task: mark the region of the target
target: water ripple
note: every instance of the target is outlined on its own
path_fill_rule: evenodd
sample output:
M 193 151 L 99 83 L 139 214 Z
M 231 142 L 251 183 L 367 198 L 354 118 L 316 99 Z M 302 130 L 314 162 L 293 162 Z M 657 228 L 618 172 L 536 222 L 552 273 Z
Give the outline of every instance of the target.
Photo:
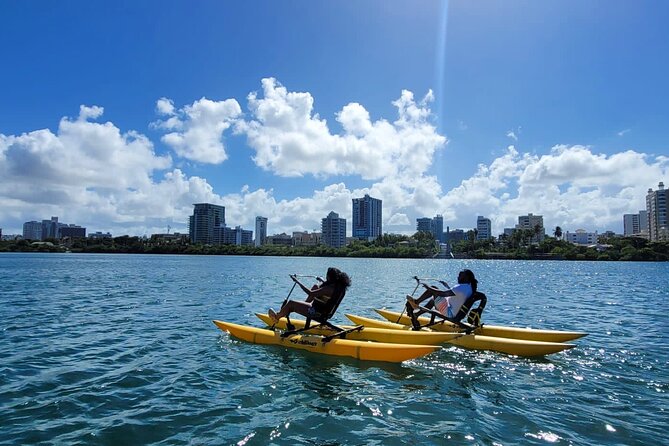
M 147 444 L 170 445 L 213 444 L 255 445 L 274 444 L 322 445 L 479 444 L 661 444 L 666 436 L 669 380 L 668 324 L 662 310 L 669 288 L 669 268 L 667 264 L 635 263 L 399 260 L 42 254 L 0 254 L 0 319 L 0 444 Z M 354 284 L 340 311 L 369 315 L 379 306 L 399 307 L 403 295 L 412 291 L 412 275 L 453 279 L 463 267 L 474 269 L 489 300 L 486 316 L 489 323 L 586 331 L 591 335 L 577 341 L 578 347 L 543 359 L 527 359 L 449 347 L 421 359 L 398 364 L 368 363 L 240 342 L 217 330 L 210 321 L 216 318 L 259 326 L 253 312 L 279 306 L 290 290 L 287 273 L 322 274 L 330 264 L 351 273 Z

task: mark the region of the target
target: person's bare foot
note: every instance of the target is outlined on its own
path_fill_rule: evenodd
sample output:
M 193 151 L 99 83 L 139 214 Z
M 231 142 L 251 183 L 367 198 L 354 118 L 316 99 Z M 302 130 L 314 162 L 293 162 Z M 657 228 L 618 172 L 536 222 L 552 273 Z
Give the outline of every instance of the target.
M 276 323 L 279 321 L 279 318 L 277 314 L 274 310 L 270 308 L 268 311 L 268 315 L 273 322 Z

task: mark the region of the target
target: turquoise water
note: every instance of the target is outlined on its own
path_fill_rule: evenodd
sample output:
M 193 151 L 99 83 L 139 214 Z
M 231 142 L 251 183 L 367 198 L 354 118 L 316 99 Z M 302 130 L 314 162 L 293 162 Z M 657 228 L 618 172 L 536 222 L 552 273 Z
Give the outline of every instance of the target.
M 0 254 L 0 444 L 243 444 L 374 445 L 413 444 L 587 444 L 610 445 L 667 444 L 669 399 L 668 320 L 665 304 L 669 295 L 669 263 L 638 263 L 421 260 L 50 254 Z M 370 363 L 240 342 L 217 329 L 210 321 L 216 319 L 262 326 L 252 313 L 278 307 L 290 289 L 289 273 L 322 275 L 331 264 L 349 272 L 354 282 L 335 319 L 342 322 L 345 311 L 370 316 L 374 307 L 400 308 L 403 296 L 413 290 L 412 276 L 441 277 L 454 281 L 459 268 L 473 268 L 489 300 L 484 319 L 488 323 L 588 331 L 590 335 L 577 341 L 577 348 L 541 359 L 522 359 L 501 354 L 446 348 L 427 357 L 401 364 Z

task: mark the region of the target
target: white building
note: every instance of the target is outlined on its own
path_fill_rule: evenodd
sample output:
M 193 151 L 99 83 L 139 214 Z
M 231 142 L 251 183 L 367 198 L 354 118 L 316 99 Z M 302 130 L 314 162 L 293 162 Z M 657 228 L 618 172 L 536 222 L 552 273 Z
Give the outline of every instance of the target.
M 518 217 L 518 224 L 516 225 L 516 229 L 523 229 L 530 230 L 534 231 L 538 225 L 540 231 L 538 235 L 532 237 L 531 242 L 541 242 L 545 237 L 545 230 L 543 220 L 543 216 L 539 215 L 533 215 L 531 212 L 527 215 Z
M 654 191 L 649 188 L 646 200 L 646 205 L 648 216 L 648 232 L 650 241 L 660 241 L 669 239 L 669 217 L 667 207 L 669 200 L 669 189 L 664 189 L 664 183 L 660 182 L 658 186 L 658 190 Z
M 476 227 L 477 229 L 477 233 L 476 240 L 487 240 L 492 238 L 491 220 L 482 216 L 477 216 L 477 223 Z
M 327 217 L 322 219 L 322 242 L 329 247 L 338 248 L 345 246 L 346 242 L 346 219 L 340 218 L 338 213 L 330 212 Z
M 597 232 L 587 232 L 583 229 L 577 229 L 574 233 L 566 232 L 564 239 L 568 242 L 578 245 L 590 245 L 597 244 L 598 240 L 598 236 Z

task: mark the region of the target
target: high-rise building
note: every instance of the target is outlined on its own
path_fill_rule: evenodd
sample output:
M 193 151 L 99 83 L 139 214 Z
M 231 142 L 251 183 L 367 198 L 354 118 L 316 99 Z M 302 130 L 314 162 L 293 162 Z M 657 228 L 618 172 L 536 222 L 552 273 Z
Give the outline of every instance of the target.
M 641 210 L 638 214 L 623 214 L 623 235 L 626 236 L 640 235 L 646 237 L 648 236 L 648 211 Z
M 242 226 L 236 226 L 235 228 L 221 227 L 219 228 L 221 233 L 221 244 L 236 245 L 253 245 L 253 232 L 249 230 L 245 230 L 240 227 Z
M 61 236 L 59 231 L 60 227 L 58 221 L 58 217 L 52 216 L 50 220 L 42 220 L 42 239 L 53 238 L 58 240 Z
M 639 233 L 640 229 L 640 222 L 639 218 L 640 218 L 639 214 L 623 214 L 623 234 L 626 236 L 630 236 Z
M 335 248 L 339 248 L 345 246 L 346 240 L 346 219 L 340 218 L 338 214 L 334 212 L 330 212 L 327 217 L 322 219 L 322 242 L 326 245 Z
M 650 241 L 660 241 L 669 239 L 669 228 L 667 212 L 667 204 L 669 201 L 669 190 L 664 188 L 663 181 L 658 184 L 658 190 L 654 191 L 649 187 L 646 199 L 646 208 L 648 216 L 648 232 Z
M 23 238 L 27 240 L 42 240 L 42 222 L 36 221 L 31 221 L 23 223 Z
M 382 235 L 382 200 L 371 197 L 366 193 L 363 198 L 356 198 L 352 199 L 352 237 L 365 240 L 373 240 Z
M 527 229 L 535 231 L 538 226 L 540 232 L 532 237 L 531 241 L 536 242 L 540 242 L 544 239 L 545 235 L 545 230 L 543 222 L 543 216 L 539 215 L 534 215 L 530 212 L 527 216 L 518 216 L 518 224 L 516 225 L 516 229 Z
M 255 246 L 260 246 L 264 244 L 267 236 L 267 225 L 268 219 L 265 217 L 257 216 L 255 222 Z
M 206 203 L 194 204 L 194 211 L 193 215 L 189 217 L 189 234 L 191 243 L 214 244 L 222 244 L 222 232 L 220 228 L 225 227 L 225 207 L 223 206 Z
M 416 230 L 422 232 L 428 232 L 433 233 L 433 222 L 431 218 L 425 217 L 421 217 L 423 218 L 418 218 L 416 219 L 417 223 Z
M 476 240 L 487 240 L 492 238 L 491 220 L 482 216 L 477 216 L 477 231 Z
M 437 214 L 433 219 L 433 228 L 435 239 L 441 243 L 445 243 L 445 236 L 443 228 L 443 215 Z
M 443 230 L 443 217 L 438 214 L 434 218 L 430 218 L 426 217 L 416 219 L 417 224 L 416 226 L 416 230 L 422 232 L 429 232 L 433 235 L 434 239 L 442 243 L 446 242 L 446 235 Z
M 639 218 L 640 234 L 646 236 L 644 237 L 648 237 L 648 233 L 649 229 L 648 227 L 649 223 L 648 212 L 645 210 L 640 210 L 639 213 Z

